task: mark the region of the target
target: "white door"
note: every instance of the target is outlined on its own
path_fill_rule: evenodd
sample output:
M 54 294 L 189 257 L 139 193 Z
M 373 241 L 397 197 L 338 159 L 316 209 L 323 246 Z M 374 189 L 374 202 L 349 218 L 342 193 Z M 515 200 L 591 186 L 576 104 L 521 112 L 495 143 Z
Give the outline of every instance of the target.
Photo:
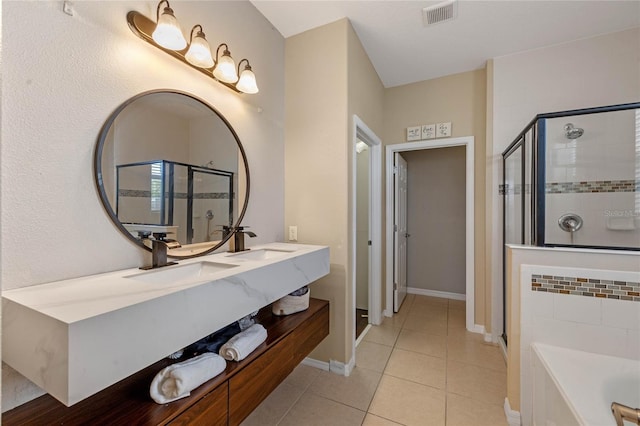
M 394 203 L 394 312 L 398 312 L 403 301 L 407 293 L 407 238 L 409 235 L 407 232 L 407 161 L 396 151 L 394 161 L 395 168 L 394 179 L 395 190 Z

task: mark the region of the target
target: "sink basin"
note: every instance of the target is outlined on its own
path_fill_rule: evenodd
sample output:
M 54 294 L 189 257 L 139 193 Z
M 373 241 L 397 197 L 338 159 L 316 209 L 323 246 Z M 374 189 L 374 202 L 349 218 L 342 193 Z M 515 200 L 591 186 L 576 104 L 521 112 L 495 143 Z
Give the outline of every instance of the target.
M 278 258 L 286 255 L 292 252 L 291 250 L 262 249 L 258 249 L 252 250 L 235 254 L 229 255 L 229 257 L 233 257 L 237 259 L 256 260 L 265 260 Z
M 192 282 L 198 280 L 203 280 L 221 271 L 225 271 L 238 265 L 204 261 L 185 265 L 171 266 L 152 271 L 135 274 L 124 277 L 130 279 L 153 284 L 176 284 L 188 282 Z

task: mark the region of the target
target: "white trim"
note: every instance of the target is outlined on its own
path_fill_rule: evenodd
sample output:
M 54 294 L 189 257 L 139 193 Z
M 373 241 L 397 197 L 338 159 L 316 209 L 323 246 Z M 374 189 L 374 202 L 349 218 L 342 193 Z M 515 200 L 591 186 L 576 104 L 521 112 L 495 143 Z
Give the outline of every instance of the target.
M 474 273 L 475 269 L 474 246 L 474 210 L 475 206 L 474 199 L 474 136 L 462 137 L 429 141 L 421 141 L 390 145 L 386 145 L 386 270 L 386 312 L 393 312 L 393 188 L 393 159 L 395 152 L 399 152 L 458 146 L 465 146 L 466 150 L 466 225 L 466 247 L 465 251 L 466 259 L 466 329 L 473 332 L 476 328 L 474 303 L 475 281 Z
M 475 333 L 482 334 L 484 337 L 485 333 L 485 329 L 483 325 L 475 324 L 474 323 L 471 329 L 467 328 L 468 331 Z
M 510 406 L 508 398 L 505 398 L 504 407 L 504 411 L 506 416 L 507 422 L 510 426 L 520 426 L 521 424 L 521 417 L 520 412 L 512 410 Z
M 496 340 L 499 342 L 497 342 L 502 351 L 502 354 L 506 362 L 507 360 L 508 362 L 508 357 L 507 348 L 504 340 L 502 336 L 501 336 Z
M 325 371 L 329 371 L 329 363 L 307 357 L 302 360 L 301 364 L 316 368 Z
M 410 294 L 420 295 L 434 297 L 456 300 L 466 301 L 466 295 L 457 293 L 448 292 L 433 290 L 419 288 L 413 287 L 407 287 L 407 293 Z
M 355 366 L 355 354 L 351 357 L 350 361 L 346 364 L 339 361 L 333 360 L 329 360 L 329 371 L 343 376 L 349 376 L 351 372 Z
M 485 329 L 484 336 L 484 341 L 488 343 L 492 343 L 497 344 L 497 340 L 495 340 L 493 334 L 491 333 L 487 333 Z
M 369 254 L 369 294 L 368 319 L 370 324 L 379 325 L 382 321 L 382 279 L 381 275 L 382 259 L 382 220 L 380 207 L 382 203 L 381 185 L 382 173 L 381 169 L 382 141 L 358 116 L 354 114 L 352 127 L 351 160 L 351 196 L 349 200 L 351 233 L 350 238 L 349 262 L 350 272 L 349 280 L 351 291 L 352 302 L 350 307 L 355 325 L 356 294 L 356 175 L 357 168 L 356 164 L 357 158 L 356 145 L 359 138 L 369 146 L 369 232 L 371 243 Z M 355 326 L 346 331 L 352 343 L 352 358 L 345 370 L 347 376 L 355 365 L 355 351 L 356 345 Z
M 383 315 L 386 317 L 391 317 L 393 316 L 393 312 L 386 309 L 383 311 Z
M 372 324 L 368 324 L 362 332 L 357 338 L 355 342 L 355 346 L 357 347 L 363 340 L 366 335 L 370 330 L 372 328 Z
M 345 376 L 349 376 L 353 370 L 355 366 L 355 354 L 351 359 L 347 365 L 339 361 L 331 360 L 329 362 L 321 361 L 311 358 L 307 357 L 302 360 L 300 364 L 316 368 L 325 371 L 329 371 L 341 375 Z

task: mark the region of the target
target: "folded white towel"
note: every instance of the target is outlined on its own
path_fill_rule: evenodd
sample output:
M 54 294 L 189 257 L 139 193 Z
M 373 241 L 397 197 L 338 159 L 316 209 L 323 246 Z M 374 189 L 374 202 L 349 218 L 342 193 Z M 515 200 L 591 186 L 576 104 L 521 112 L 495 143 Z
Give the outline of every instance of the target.
M 217 354 L 211 353 L 205 353 L 198 356 L 182 362 L 173 364 L 161 370 L 154 378 L 150 387 L 150 396 L 157 404 L 164 404 L 190 395 L 190 391 L 223 372 L 226 368 L 226 360 Z
M 255 324 L 234 336 L 226 343 L 221 347 L 219 352 L 221 356 L 230 361 L 240 361 L 247 357 L 252 352 L 267 338 L 267 330 L 260 324 Z
M 296 296 L 288 295 L 280 299 L 272 304 L 272 314 L 279 316 L 288 315 L 306 310 L 309 306 L 309 296 L 310 292 L 308 291 L 304 295 Z

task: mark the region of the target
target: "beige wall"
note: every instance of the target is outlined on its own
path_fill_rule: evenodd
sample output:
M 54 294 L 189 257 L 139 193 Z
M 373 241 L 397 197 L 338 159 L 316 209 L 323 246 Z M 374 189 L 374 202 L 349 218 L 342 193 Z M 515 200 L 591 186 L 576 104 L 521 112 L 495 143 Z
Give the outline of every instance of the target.
M 298 226 L 298 242 L 330 246 L 330 274 L 311 286 L 311 295 L 330 301 L 331 318 L 330 334 L 313 353 L 314 358 L 326 361 L 333 359 L 345 362 L 346 358 L 347 293 L 346 288 L 347 266 L 347 189 L 344 183 L 348 181 L 347 146 L 347 20 L 342 20 L 286 39 L 285 50 L 285 228 L 291 225 Z
M 466 239 L 465 240 L 466 179 L 465 167 L 466 161 L 466 150 L 464 146 L 406 152 L 402 154 L 408 164 L 408 221 L 407 226 L 410 237 L 408 241 L 407 275 L 408 287 L 460 294 L 466 294 L 465 263 Z
M 288 38 L 285 47 L 285 100 L 285 227 L 297 225 L 299 242 L 328 245 L 331 251 L 331 273 L 311 287 L 312 295 L 331 301 L 331 319 L 330 334 L 311 355 L 314 359 L 347 363 L 351 360 L 354 328 L 352 307 L 354 303 L 349 260 L 351 228 L 348 219 L 354 206 L 352 202 L 351 177 L 352 146 L 351 135 L 352 115 L 356 114 L 375 131 L 379 131 L 382 114 L 382 85 L 348 20 L 344 19 Z
M 416 83 L 386 89 L 384 100 L 384 125 L 382 137 L 384 145 L 406 143 L 406 127 L 439 122 L 452 122 L 452 137 L 475 136 L 475 186 L 474 190 L 475 202 L 475 233 L 474 237 L 475 259 L 475 324 L 484 325 L 490 332 L 490 323 L 485 320 L 486 307 L 485 302 L 486 298 L 484 280 L 485 210 L 485 189 L 486 77 L 485 70 L 481 69 Z M 386 219 L 383 208 L 383 225 Z

